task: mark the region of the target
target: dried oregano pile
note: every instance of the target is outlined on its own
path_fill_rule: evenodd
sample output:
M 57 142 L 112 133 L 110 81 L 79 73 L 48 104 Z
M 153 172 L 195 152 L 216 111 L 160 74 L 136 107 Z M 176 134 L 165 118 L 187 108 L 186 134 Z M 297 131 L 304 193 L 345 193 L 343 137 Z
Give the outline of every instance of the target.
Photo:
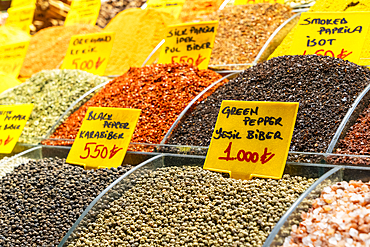
M 114 201 L 102 212 L 97 217 L 95 221 L 81 227 L 77 234 L 78 238 L 69 243 L 68 247 L 97 246 L 228 246 L 261 246 L 271 230 L 284 213 L 298 197 L 303 192 L 313 183 L 316 179 L 286 175 L 280 180 L 267 179 L 239 180 L 224 177 L 219 173 L 208 171 L 198 167 L 169 167 L 155 170 L 136 179 L 136 184 L 120 198 Z
M 33 110 L 18 142 L 29 143 L 34 143 L 38 141 L 33 138 L 44 137 L 59 118 L 68 108 L 71 104 L 88 91 L 98 85 L 105 82 L 107 80 L 90 73 L 78 70 L 45 70 L 33 75 L 24 83 L 10 91 L 0 95 L 0 105 L 18 104 L 21 103 L 25 104 L 30 103 L 34 104 Z
M 58 244 L 86 207 L 98 196 L 100 192 L 130 169 L 133 167 L 129 166 L 121 166 L 116 169 L 84 170 L 83 167 L 66 164 L 64 159 L 54 158 L 45 158 L 37 161 L 31 161 L 22 164 L 15 168 L 13 172 L 8 174 L 0 179 L 0 246 L 57 246 Z
M 220 87 L 206 99 L 198 104 L 193 112 L 182 121 L 167 143 L 197 146 L 205 146 L 209 145 L 221 103 L 224 100 L 263 101 L 299 102 L 299 109 L 290 148 L 294 151 L 325 152 L 332 138 L 348 110 L 358 96 L 370 82 L 370 71 L 366 68 L 362 67 L 350 62 L 334 58 L 312 55 L 308 56 L 286 56 L 274 58 L 266 62 L 258 64 L 244 71 L 239 76 Z

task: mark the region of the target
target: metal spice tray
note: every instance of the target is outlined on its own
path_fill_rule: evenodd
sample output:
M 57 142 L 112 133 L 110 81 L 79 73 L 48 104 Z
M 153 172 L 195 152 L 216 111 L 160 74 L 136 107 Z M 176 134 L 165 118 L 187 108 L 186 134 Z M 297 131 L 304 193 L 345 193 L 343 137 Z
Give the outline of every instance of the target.
M 174 166 L 180 167 L 187 166 L 195 166 L 202 167 L 206 157 L 198 156 L 181 155 L 171 154 L 162 154 L 151 158 L 138 165 L 113 183 L 98 196 L 96 198 L 86 209 L 65 236 L 60 243 L 59 246 L 68 246 L 69 242 L 84 234 L 80 231 L 86 229 L 87 224 L 92 223 L 102 211 L 109 208 L 109 204 L 113 201 L 119 198 L 129 189 L 133 187 L 136 178 L 142 175 L 146 174 L 159 168 Z M 320 182 L 330 174 L 339 169 L 339 168 L 332 165 L 306 164 L 299 163 L 291 164 L 288 163 L 285 168 L 284 174 L 288 174 L 294 176 L 304 176 L 308 178 L 321 178 L 308 189 L 310 191 Z
M 269 236 L 264 243 L 263 247 L 274 246 L 280 246 L 284 243 L 284 239 L 289 236 L 293 225 L 298 225 L 302 221 L 301 216 L 302 212 L 307 212 L 312 205 L 313 200 L 319 197 L 323 189 L 326 187 L 342 181 L 359 180 L 367 183 L 370 179 L 370 168 L 360 167 L 337 166 L 331 170 L 320 178 L 320 179 L 301 195 L 291 207 L 279 221 L 271 232 Z

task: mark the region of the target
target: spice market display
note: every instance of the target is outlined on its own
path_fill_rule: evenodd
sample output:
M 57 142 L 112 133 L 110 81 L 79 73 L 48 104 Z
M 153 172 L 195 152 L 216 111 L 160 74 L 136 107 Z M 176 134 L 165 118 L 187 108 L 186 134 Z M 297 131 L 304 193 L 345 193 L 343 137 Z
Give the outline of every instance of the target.
M 10 112 L 0 111 L 0 247 L 31 246 L 79 247 L 90 246 L 231 246 L 264 247 L 270 246 L 303 247 L 365 247 L 370 246 L 370 104 L 369 99 L 370 67 L 363 66 L 370 57 L 370 30 L 361 30 L 366 37 L 358 64 L 322 55 L 288 55 L 298 28 L 296 24 L 301 12 L 321 13 L 325 17 L 330 12 L 370 11 L 370 0 L 304 0 L 266 1 L 250 1 L 243 5 L 234 5 L 234 1 L 210 0 L 153 1 L 147 5 L 147 0 L 105 0 L 96 2 L 81 0 L 45 0 L 27 1 L 13 0 L 0 0 L 0 84 L 0 105 L 33 104 L 33 110 L 11 154 L 1 152 L 10 141 L 11 133 L 7 121 L 25 120 L 23 115 L 6 118 Z M 280 102 L 298 102 L 299 106 L 287 159 L 278 164 L 276 156 L 287 152 L 278 141 L 271 145 L 269 139 L 253 136 L 253 145 L 236 134 L 225 129 L 236 124 L 231 118 L 218 137 L 213 134 L 223 100 L 260 102 Z M 244 173 L 253 166 L 274 171 L 280 166 L 282 176 L 275 177 Z M 16 6 L 23 8 L 36 7 L 32 21 L 21 14 L 7 18 Z M 133 110 L 121 111 L 113 121 L 110 108 L 128 108 L 141 110 L 138 122 L 131 120 Z M 223 138 L 229 145 L 226 150 L 219 147 L 208 149 L 212 138 Z M 71 65 L 82 70 L 60 70 L 68 51 Z M 261 133 L 271 125 L 268 115 L 258 125 Z M 217 21 L 217 26 L 197 28 L 193 23 Z M 161 52 L 173 59 L 171 64 L 162 64 L 158 56 Z M 171 7 L 183 5 L 178 18 L 171 13 Z M 249 111 L 230 109 L 230 115 L 248 115 Z M 89 129 L 79 132 L 83 121 L 90 121 Z M 200 69 L 196 66 L 209 59 L 208 69 Z M 284 111 L 282 125 L 277 133 L 284 128 L 288 114 Z M 245 123 L 237 127 L 246 132 L 251 125 Z M 256 143 L 266 145 L 265 152 L 258 150 Z M 29 33 L 16 28 L 22 26 L 28 28 L 30 23 Z M 131 140 L 123 129 L 134 132 Z M 243 175 L 251 175 L 252 179 L 237 179 Z M 216 158 L 214 164 L 208 164 L 212 155 Z M 89 107 L 99 107 L 99 115 Z M 230 167 L 237 164 L 240 174 Z M 120 137 L 111 141 L 121 128 Z M 344 44 L 351 49 L 351 39 Z M 188 28 L 174 26 L 185 23 Z M 167 38 L 177 40 L 170 45 Z M 217 163 L 217 159 L 224 159 L 225 163 Z M 370 20 L 361 20 L 365 26 Z M 82 143 L 74 142 L 77 136 Z

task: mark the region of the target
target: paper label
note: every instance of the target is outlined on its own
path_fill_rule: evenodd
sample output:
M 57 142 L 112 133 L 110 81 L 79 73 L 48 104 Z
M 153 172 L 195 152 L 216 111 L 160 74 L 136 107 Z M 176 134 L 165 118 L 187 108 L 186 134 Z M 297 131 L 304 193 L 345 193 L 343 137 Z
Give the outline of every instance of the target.
M 225 173 L 229 173 L 232 178 L 243 179 L 249 179 L 253 177 L 271 178 L 278 179 L 282 177 L 287 157 L 297 115 L 299 103 L 251 101 L 234 101 L 226 100 L 222 102 L 220 110 L 205 162 L 204 169 Z
M 346 60 L 356 63 L 358 63 L 360 56 L 370 24 L 370 12 L 352 12 L 308 13 L 302 13 L 299 21 L 297 29 L 294 34 L 294 39 L 289 54 L 292 55 L 307 55 L 312 54 L 329 56 Z
M 85 116 L 81 127 L 70 151 L 66 161 L 73 164 L 82 165 L 87 169 L 94 168 L 92 169 L 101 168 L 114 167 L 116 168 L 121 165 L 139 118 L 141 110 L 135 109 L 118 108 L 98 107 L 90 107 Z
M 285 0 L 235 0 L 234 3 L 234 5 L 242 5 L 249 4 L 266 3 L 270 3 L 272 4 L 277 3 L 284 4 L 285 2 Z
M 11 7 L 15 7 L 26 6 L 34 5 L 36 4 L 36 0 L 12 0 L 11 3 Z
M 0 153 L 4 153 L 7 154 L 11 153 L 15 146 L 28 120 L 33 108 L 33 104 L 22 104 L 20 105 L 1 105 L 0 108 Z
M 15 78 L 4 73 L 0 71 L 0 93 L 1 93 L 8 89 L 12 88 L 21 84 L 22 82 Z
M 159 58 L 158 63 L 166 64 L 175 63 L 188 63 L 198 67 L 200 69 L 207 69 L 210 60 L 218 25 L 218 21 L 212 21 L 208 22 L 202 22 L 181 24 L 168 27 L 166 34 L 165 41 L 162 47 Z
M 30 32 L 30 26 L 32 23 L 36 6 L 34 5 L 28 5 L 30 6 L 12 7 L 7 10 L 9 16 L 6 20 L 5 25 L 10 26 L 18 27 L 20 29 L 28 33 Z
M 93 26 L 95 26 L 99 13 L 101 5 L 101 1 L 99 0 L 73 0 L 70 9 L 68 13 L 64 24 L 65 26 L 77 24 L 89 24 Z
M 98 33 L 82 35 L 75 35 L 71 38 L 67 52 L 62 64 L 61 69 L 77 69 L 89 72 L 98 75 L 103 75 L 107 66 L 113 45 L 115 35 L 114 31 L 109 33 Z
M 22 42 L 14 44 L 2 46 L 0 46 L 0 71 L 4 73 L 12 76 L 16 78 L 18 77 L 24 60 L 26 55 L 29 44 L 29 41 L 24 41 L 26 42 Z
M 147 3 L 147 7 L 150 8 L 155 8 L 161 11 L 172 14 L 176 19 L 178 19 L 182 10 L 185 0 L 148 0 Z

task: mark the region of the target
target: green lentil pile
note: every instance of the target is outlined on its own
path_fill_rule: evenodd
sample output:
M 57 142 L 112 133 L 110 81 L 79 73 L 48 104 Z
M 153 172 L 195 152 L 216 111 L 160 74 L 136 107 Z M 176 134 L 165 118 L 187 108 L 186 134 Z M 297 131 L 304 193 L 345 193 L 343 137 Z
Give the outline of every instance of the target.
M 281 180 L 266 179 L 238 180 L 224 177 L 219 173 L 212 172 L 198 167 L 170 167 L 161 168 L 137 178 L 133 187 L 125 192 L 122 197 L 114 201 L 104 210 L 99 213 L 95 220 L 81 227 L 74 235 L 78 237 L 70 240 L 68 247 L 99 246 L 241 246 L 261 246 L 278 220 L 298 197 L 303 192 L 316 180 L 298 176 L 284 175 Z
M 45 136 L 58 119 L 67 109 L 72 103 L 85 93 L 94 87 L 107 81 L 100 77 L 83 71 L 75 70 L 45 70 L 35 74 L 24 83 L 10 91 L 0 95 L 0 105 L 18 104 L 23 103 L 23 104 L 30 103 L 34 104 L 33 110 L 18 142 L 27 143 L 34 143 L 38 141 L 34 138 Z

